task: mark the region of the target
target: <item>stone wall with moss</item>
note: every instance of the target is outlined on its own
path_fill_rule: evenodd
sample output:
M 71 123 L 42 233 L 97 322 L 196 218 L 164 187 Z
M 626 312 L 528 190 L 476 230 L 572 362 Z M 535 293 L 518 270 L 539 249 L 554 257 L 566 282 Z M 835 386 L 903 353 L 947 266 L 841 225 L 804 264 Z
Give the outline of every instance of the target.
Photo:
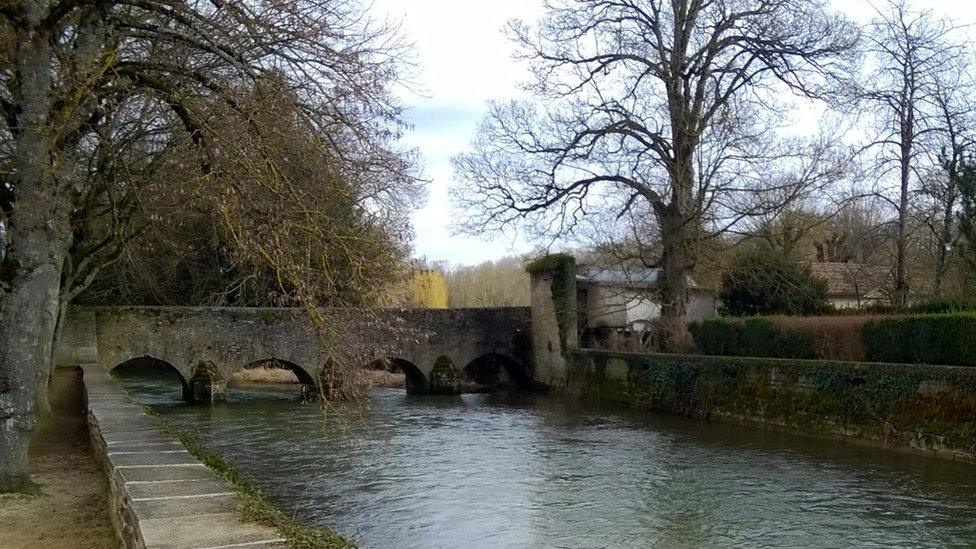
M 289 365 L 301 380 L 314 380 L 319 370 L 330 358 L 331 332 L 319 336 L 304 309 L 194 307 L 71 307 L 55 355 L 57 365 L 98 364 L 109 370 L 132 359 L 148 357 L 167 363 L 178 373 L 189 397 L 218 398 L 223 387 L 235 372 L 257 362 L 275 360 Z M 411 365 L 416 374 L 411 388 L 417 392 L 442 391 L 456 384 L 453 380 L 469 365 L 482 357 L 499 355 L 527 370 L 532 361 L 526 340 L 530 332 L 530 311 L 522 306 L 513 308 L 377 310 L 376 317 L 355 311 L 322 310 L 330 324 L 346 326 L 346 335 L 376 354 L 368 358 L 395 358 Z M 437 372 L 433 387 L 431 382 L 435 361 L 442 356 L 448 359 Z
M 555 254 L 541 257 L 527 264 L 525 269 L 530 275 L 531 333 L 534 381 L 544 385 L 560 385 L 566 377 L 565 353 L 578 348 L 576 288 L 576 264 L 573 257 L 565 254 Z
M 569 352 L 565 388 L 580 395 L 699 418 L 724 420 L 761 425 L 805 434 L 854 439 L 900 449 L 913 449 L 976 462 L 976 368 L 937 366 L 703 356 L 645 355 L 587 350 Z

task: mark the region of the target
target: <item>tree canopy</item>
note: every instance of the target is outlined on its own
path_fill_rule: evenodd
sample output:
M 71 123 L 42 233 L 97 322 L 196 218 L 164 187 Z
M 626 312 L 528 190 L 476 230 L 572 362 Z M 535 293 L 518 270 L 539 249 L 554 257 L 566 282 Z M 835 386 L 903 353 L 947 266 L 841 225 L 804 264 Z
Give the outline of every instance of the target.
M 732 266 L 723 276 L 719 297 L 723 313 L 732 316 L 779 315 L 807 315 L 823 313 L 829 309 L 827 298 L 827 282 L 815 277 L 809 265 L 801 263 L 785 253 L 763 247 L 757 247 L 739 254 Z

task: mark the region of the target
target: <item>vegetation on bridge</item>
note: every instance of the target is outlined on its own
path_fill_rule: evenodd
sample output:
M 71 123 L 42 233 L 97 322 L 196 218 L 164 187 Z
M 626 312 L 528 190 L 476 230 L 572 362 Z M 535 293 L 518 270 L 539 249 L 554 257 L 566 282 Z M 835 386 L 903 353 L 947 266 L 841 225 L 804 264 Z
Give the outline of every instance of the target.
M 542 275 L 548 277 L 553 305 L 560 336 L 560 340 L 564 347 L 570 330 L 576 330 L 576 265 L 575 258 L 568 254 L 561 253 L 542 256 L 526 264 L 525 269 L 530 275 Z

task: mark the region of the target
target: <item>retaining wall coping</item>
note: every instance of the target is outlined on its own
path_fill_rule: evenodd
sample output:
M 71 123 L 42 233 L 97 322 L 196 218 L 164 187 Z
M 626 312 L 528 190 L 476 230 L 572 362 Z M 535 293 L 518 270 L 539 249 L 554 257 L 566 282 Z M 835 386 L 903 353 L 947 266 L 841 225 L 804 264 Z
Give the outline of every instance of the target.
M 112 501 L 112 520 L 123 547 L 161 549 L 215 549 L 246 546 L 251 549 L 287 547 L 286 542 L 276 529 L 257 523 L 245 523 L 236 512 L 236 499 L 233 488 L 218 478 L 201 462 L 189 453 L 177 439 L 162 429 L 144 410 L 134 403 L 119 383 L 99 365 L 82 365 L 87 408 L 87 416 L 94 448 L 100 457 L 108 477 Z
M 976 372 L 976 367 L 970 366 L 932 364 L 852 361 L 829 359 L 802 359 L 794 358 L 734 356 L 718 355 L 654 353 L 584 348 L 567 350 L 567 355 L 574 356 L 601 356 L 624 359 L 633 358 L 662 359 L 688 361 L 703 361 L 744 363 L 767 366 L 787 366 L 791 364 L 819 364 L 840 365 L 855 368 L 877 368 L 882 367 L 905 368 L 928 368 L 941 371 L 971 373 Z

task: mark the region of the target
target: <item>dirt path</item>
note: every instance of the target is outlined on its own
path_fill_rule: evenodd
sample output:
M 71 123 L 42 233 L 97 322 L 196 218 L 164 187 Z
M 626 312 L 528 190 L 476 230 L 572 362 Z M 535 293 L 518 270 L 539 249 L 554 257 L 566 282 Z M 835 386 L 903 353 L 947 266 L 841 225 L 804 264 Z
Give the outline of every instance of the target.
M 55 411 L 53 417 L 43 421 L 31 443 L 31 466 L 33 479 L 40 489 L 40 494 L 25 496 L 0 496 L 0 549 L 38 549 L 42 548 L 75 549 L 114 548 L 118 547 L 108 514 L 109 501 L 107 484 L 102 471 L 92 454 L 82 408 L 78 373 L 69 370 L 59 372 L 52 384 L 52 406 Z

